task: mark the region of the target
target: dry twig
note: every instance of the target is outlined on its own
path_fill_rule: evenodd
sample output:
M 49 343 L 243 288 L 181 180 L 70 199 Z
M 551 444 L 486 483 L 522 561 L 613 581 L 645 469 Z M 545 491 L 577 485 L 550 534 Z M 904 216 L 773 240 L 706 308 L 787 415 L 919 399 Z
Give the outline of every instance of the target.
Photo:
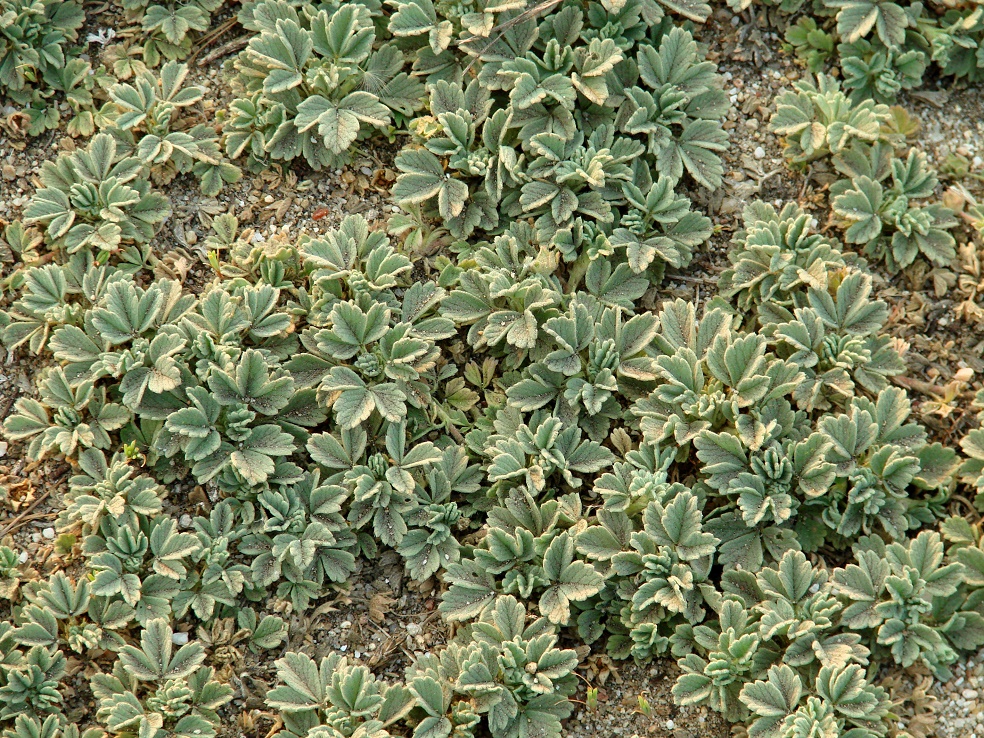
M 234 16 L 201 38 L 197 47 L 188 60 L 189 67 L 194 62 L 202 51 L 223 35 L 232 29 L 238 22 L 238 18 Z

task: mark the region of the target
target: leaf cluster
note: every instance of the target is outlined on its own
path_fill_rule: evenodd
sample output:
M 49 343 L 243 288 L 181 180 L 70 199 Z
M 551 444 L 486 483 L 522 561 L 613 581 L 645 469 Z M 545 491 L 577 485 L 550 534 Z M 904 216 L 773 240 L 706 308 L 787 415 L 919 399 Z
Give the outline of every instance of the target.
M 934 68 L 939 75 L 972 81 L 979 79 L 984 69 L 984 55 L 981 44 L 984 39 L 984 18 L 978 5 L 972 2 L 947 3 L 885 2 L 878 0 L 821 0 L 811 4 L 808 15 L 803 15 L 786 30 L 786 39 L 811 71 L 817 73 L 829 66 L 838 67 L 844 86 L 853 102 L 872 100 L 882 103 L 894 102 L 900 91 L 921 87 L 928 72 Z M 765 5 L 777 5 L 781 14 L 793 14 L 802 10 L 802 2 L 774 2 L 766 0 Z M 735 10 L 743 10 L 752 4 L 746 0 L 738 7 L 729 2 Z
M 43 89 L 77 54 L 78 50 L 74 45 L 85 19 L 81 4 L 73 1 L 61 2 L 54 0 L 3 0 L 0 6 L 0 93 L 23 106 L 38 101 L 45 96 Z
M 219 137 L 213 128 L 204 123 L 193 124 L 185 115 L 188 109 L 204 97 L 205 89 L 198 86 L 183 87 L 189 71 L 187 66 L 170 60 L 162 66 L 158 76 L 148 70 L 137 75 L 133 83 L 115 83 L 109 90 L 110 101 L 100 112 L 100 125 L 117 140 L 124 152 L 130 153 L 143 161 L 155 185 L 169 184 L 178 174 L 193 173 L 200 181 L 203 195 L 213 196 L 220 192 L 224 184 L 237 182 L 241 175 L 240 170 L 223 157 L 219 144 Z
M 226 127 L 226 151 L 231 158 L 248 157 L 248 166 L 255 171 L 267 161 L 291 161 L 300 157 L 316 170 L 338 167 L 348 161 L 350 148 L 359 140 L 391 129 L 396 120 L 404 120 L 421 106 L 422 84 L 403 70 L 406 56 L 394 43 L 384 43 L 387 34 L 377 33 L 376 21 L 381 13 L 379 4 L 349 3 L 296 9 L 283 3 L 267 2 L 244 6 L 240 21 L 256 33 L 234 64 L 243 95 L 232 102 Z
M 854 103 L 841 91 L 837 82 L 819 74 L 817 86 L 807 80 L 796 84 L 796 91 L 780 95 L 771 124 L 772 130 L 786 137 L 786 155 L 792 165 L 800 166 L 828 157 L 840 178 L 830 186 L 832 210 L 847 242 L 862 246 L 865 255 L 876 261 L 884 261 L 891 273 L 910 266 L 921 256 L 938 266 L 949 265 L 956 256 L 956 242 L 950 231 L 958 224 L 953 211 L 938 202 L 924 202 L 934 197 L 938 181 L 935 171 L 929 166 L 923 153 L 912 149 L 902 157 L 903 136 L 892 129 L 893 113 L 887 106 L 866 98 Z
M 171 0 L 166 3 L 157 3 L 152 0 L 116 0 L 116 4 L 122 7 L 128 20 L 139 23 L 142 31 L 140 49 L 144 62 L 151 67 L 156 67 L 163 60 L 175 61 L 186 58 L 191 54 L 194 40 L 209 29 L 212 17 L 222 6 L 222 0 Z

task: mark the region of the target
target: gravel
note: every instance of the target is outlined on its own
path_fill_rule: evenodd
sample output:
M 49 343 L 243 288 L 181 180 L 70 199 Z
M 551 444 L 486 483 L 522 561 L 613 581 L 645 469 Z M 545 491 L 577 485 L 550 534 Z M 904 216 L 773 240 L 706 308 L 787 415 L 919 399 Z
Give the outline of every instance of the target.
M 933 691 L 939 700 L 937 712 L 937 734 L 939 738 L 969 738 L 973 736 L 984 736 L 984 702 L 981 698 L 984 687 L 984 648 L 973 657 L 955 665 L 953 677 L 948 682 L 935 684 Z

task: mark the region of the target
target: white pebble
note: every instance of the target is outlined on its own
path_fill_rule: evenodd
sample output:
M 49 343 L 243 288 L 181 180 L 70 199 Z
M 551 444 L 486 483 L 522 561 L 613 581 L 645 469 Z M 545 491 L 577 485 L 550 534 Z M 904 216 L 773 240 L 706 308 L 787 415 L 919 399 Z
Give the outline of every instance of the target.
M 754 151 L 754 157 L 760 160 L 765 157 L 765 151 L 763 147 L 759 146 Z
M 179 520 L 179 525 L 183 528 L 190 528 L 193 522 L 191 516 L 187 514 L 183 514 Z
M 341 622 L 339 627 L 342 629 L 347 629 L 351 628 L 352 624 L 351 621 L 346 620 L 346 621 Z
M 975 156 L 972 161 L 973 168 L 980 168 L 984 163 L 984 159 L 980 156 Z
M 415 623 L 408 623 L 406 626 L 406 630 L 409 635 L 414 636 L 421 635 L 422 629 L 420 625 Z
M 176 632 L 172 634 L 171 638 L 173 645 L 186 645 L 189 641 L 189 636 L 187 632 Z
M 665 726 L 667 730 L 673 730 L 675 727 L 675 722 L 671 719 L 670 719 L 666 721 Z
M 21 552 L 18 558 L 19 563 L 23 564 L 27 562 L 28 558 L 28 553 L 26 550 Z
M 55 538 L 55 531 L 53 527 L 47 527 L 42 530 L 42 534 L 45 539 L 52 540 Z
M 968 689 L 964 689 L 961 694 L 964 698 L 969 700 L 973 699 L 977 699 L 979 695 L 978 690 Z

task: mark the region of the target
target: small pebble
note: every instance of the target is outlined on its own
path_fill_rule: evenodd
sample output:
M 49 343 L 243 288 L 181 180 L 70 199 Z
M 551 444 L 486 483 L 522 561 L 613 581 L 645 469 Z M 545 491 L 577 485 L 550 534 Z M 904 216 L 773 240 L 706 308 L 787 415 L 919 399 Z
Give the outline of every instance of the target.
M 759 146 L 754 151 L 754 157 L 759 160 L 763 159 L 765 156 L 765 151 L 763 147 Z
M 190 528 L 193 522 L 191 516 L 187 514 L 183 514 L 179 519 L 179 525 L 183 528 Z
M 188 633 L 184 632 L 174 632 L 171 637 L 172 643 L 175 645 L 186 645 L 189 641 L 189 637 Z
M 670 719 L 669 719 L 665 722 L 665 726 L 667 730 L 672 730 L 675 728 L 675 724 L 674 720 Z
M 421 635 L 422 629 L 420 625 L 415 623 L 408 623 L 406 626 L 406 630 L 409 635 L 414 636 Z
M 42 530 L 42 534 L 45 539 L 52 540 L 55 538 L 55 531 L 53 527 L 47 527 Z

